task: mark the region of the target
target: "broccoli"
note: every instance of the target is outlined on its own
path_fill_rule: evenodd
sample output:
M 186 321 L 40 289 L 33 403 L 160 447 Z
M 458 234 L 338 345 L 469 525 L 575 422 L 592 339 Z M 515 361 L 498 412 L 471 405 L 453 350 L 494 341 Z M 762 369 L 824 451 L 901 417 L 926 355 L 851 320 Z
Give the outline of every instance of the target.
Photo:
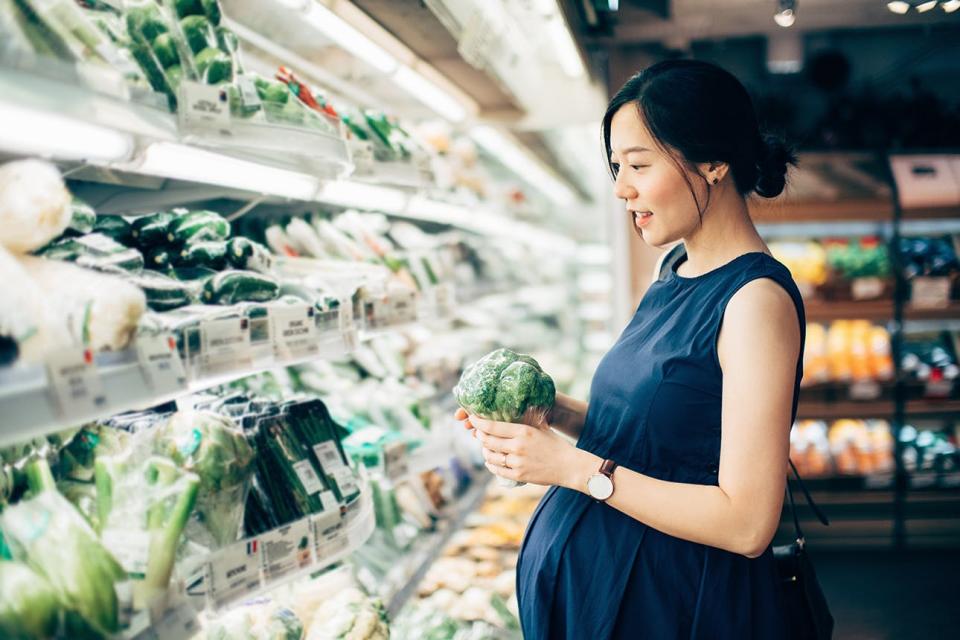
M 522 422 L 535 425 L 540 425 L 555 402 L 555 388 L 553 380 L 542 369 L 534 358 L 506 349 L 498 349 L 466 368 L 454 392 L 459 404 L 471 414 L 490 419 L 507 422 Z

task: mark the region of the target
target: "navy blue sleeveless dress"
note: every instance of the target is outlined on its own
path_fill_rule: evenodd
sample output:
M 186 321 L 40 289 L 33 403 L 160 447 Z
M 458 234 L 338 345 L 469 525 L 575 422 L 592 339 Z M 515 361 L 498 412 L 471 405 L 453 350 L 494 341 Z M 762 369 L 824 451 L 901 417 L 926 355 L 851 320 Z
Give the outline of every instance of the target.
M 552 486 L 535 510 L 525 536 L 517 569 L 517 588 L 522 628 L 526 640 L 677 639 L 681 638 L 745 640 L 786 638 L 776 569 L 771 548 L 755 559 L 666 535 L 581 492 Z M 742 286 L 761 277 L 780 283 L 796 304 L 803 340 L 805 323 L 802 298 L 786 267 L 765 253 L 749 253 L 699 277 L 687 278 L 677 275 L 676 266 L 686 258 L 681 244 L 667 255 L 659 280 L 652 284 L 627 327 L 599 365 L 592 382 L 589 406 L 578 447 L 638 472 L 667 481 L 717 486 L 720 450 L 722 374 L 715 346 L 727 303 Z M 798 358 L 793 410 L 795 417 L 802 363 Z

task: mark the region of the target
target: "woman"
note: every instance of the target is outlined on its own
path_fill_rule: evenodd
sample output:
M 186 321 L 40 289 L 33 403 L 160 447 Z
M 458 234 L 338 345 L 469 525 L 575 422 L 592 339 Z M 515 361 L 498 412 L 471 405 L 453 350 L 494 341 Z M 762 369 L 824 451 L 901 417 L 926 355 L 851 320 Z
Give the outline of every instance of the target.
M 783 191 L 787 166 L 795 160 L 781 141 L 762 135 L 748 93 L 731 74 L 704 62 L 678 60 L 656 64 L 630 79 L 612 100 L 603 121 L 603 134 L 618 197 L 642 240 L 659 248 L 683 241 L 668 251 L 635 315 L 596 370 L 589 405 L 560 395 L 549 425 L 577 440 L 576 446 L 550 430 L 483 420 L 458 412 L 482 443 L 487 467 L 500 477 L 551 486 L 531 519 L 518 564 L 518 595 L 523 632 L 527 640 L 633 638 L 781 638 L 786 636 L 771 543 L 781 513 L 791 425 L 796 412 L 805 322 L 801 297 L 786 268 L 772 257 L 749 217 L 745 196 L 775 197 Z

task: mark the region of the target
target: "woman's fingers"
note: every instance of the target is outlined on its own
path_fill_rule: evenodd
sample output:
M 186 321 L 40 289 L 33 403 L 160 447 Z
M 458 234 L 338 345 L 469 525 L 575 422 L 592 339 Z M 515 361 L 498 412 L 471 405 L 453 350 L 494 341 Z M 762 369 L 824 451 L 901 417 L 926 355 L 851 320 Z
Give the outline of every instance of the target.
M 468 418 L 468 413 L 462 407 L 458 407 L 455 413 L 454 418 L 455 420 L 462 421 Z
M 515 447 L 511 439 L 500 438 L 496 436 L 492 436 L 483 432 L 478 430 L 474 436 L 482 443 L 484 448 L 497 452 L 508 453 L 515 453 Z
M 483 419 L 476 416 L 470 416 L 469 419 L 475 428 L 489 435 L 504 438 L 511 438 L 516 437 L 524 432 L 524 430 L 530 428 L 525 425 L 499 422 Z

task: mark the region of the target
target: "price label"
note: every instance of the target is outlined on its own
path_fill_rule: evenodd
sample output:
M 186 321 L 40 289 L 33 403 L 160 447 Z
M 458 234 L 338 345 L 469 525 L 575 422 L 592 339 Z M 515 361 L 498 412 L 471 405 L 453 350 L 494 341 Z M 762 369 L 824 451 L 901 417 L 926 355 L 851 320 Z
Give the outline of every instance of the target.
M 255 110 L 259 109 L 262 105 L 261 100 L 252 76 L 243 74 L 238 77 L 237 83 L 240 91 L 241 99 L 245 107 Z
M 270 582 L 307 567 L 312 563 L 313 544 L 311 527 L 309 519 L 304 518 L 281 528 L 260 536 L 264 576 L 266 581 Z
M 183 364 L 178 353 L 175 339 L 171 335 L 138 338 L 137 343 L 138 358 L 141 369 L 152 391 L 159 395 L 180 391 L 186 388 L 187 382 Z
M 389 479 L 394 481 L 406 477 L 409 472 L 407 445 L 403 442 L 394 442 L 384 447 L 384 468 L 385 474 Z
M 315 549 L 318 562 L 324 562 L 348 547 L 348 536 L 339 509 L 335 510 L 326 511 L 322 514 L 313 517 L 312 522 L 314 530 Z
M 322 443 L 314 445 L 313 450 L 317 457 L 325 473 L 332 475 L 334 471 L 346 467 L 346 465 L 335 442 L 331 441 L 327 441 Z
M 207 576 L 209 584 L 208 594 L 213 603 L 218 606 L 246 593 L 258 589 L 260 585 L 260 571 L 261 563 L 259 542 L 257 538 L 233 544 L 216 552 L 209 562 Z
M 359 487 L 353 474 L 352 470 L 348 467 L 343 467 L 330 472 L 333 477 L 340 491 L 341 495 L 345 498 L 354 495 L 359 492 Z
M 854 300 L 867 300 L 879 298 L 883 295 L 884 287 L 884 281 L 876 277 L 863 277 L 854 279 L 851 284 L 851 295 Z
M 950 278 L 932 277 L 917 277 L 911 281 L 912 290 L 911 303 L 914 307 L 923 308 L 941 308 L 949 306 L 951 287 L 951 282 Z
M 94 363 L 92 350 L 87 349 L 77 349 L 58 352 L 48 357 L 46 367 L 50 384 L 62 418 L 67 418 L 77 421 L 102 411 L 106 406 L 106 398 L 100 376 Z
M 253 362 L 250 340 L 250 328 L 249 319 L 236 317 L 208 321 L 201 323 L 201 336 L 202 358 L 203 364 L 210 369 L 251 367 Z
M 358 341 L 356 323 L 355 325 L 352 300 L 341 301 L 339 309 L 339 319 L 340 329 L 345 347 L 348 351 L 352 351 L 356 348 Z
M 288 358 L 314 355 L 319 352 L 319 348 L 313 307 L 306 305 L 284 305 L 270 308 L 275 353 L 278 358 Z
M 880 397 L 882 390 L 880 384 L 875 381 L 859 381 L 851 384 L 849 388 L 849 395 L 852 400 L 874 400 Z
M 328 490 L 323 492 L 319 495 L 324 512 L 340 511 L 340 505 L 333 491 Z
M 230 111 L 228 95 L 225 89 L 219 86 L 186 80 L 182 80 L 180 85 L 178 110 L 181 126 L 186 130 L 206 130 L 229 131 L 230 125 Z
M 304 488 L 308 494 L 313 494 L 321 492 L 324 488 L 322 483 L 309 460 L 302 460 L 293 464 L 294 470 Z
M 397 324 L 402 324 L 412 322 L 416 319 L 416 301 L 414 293 L 409 293 L 397 294 L 391 297 L 388 306 L 388 317 L 390 323 Z

